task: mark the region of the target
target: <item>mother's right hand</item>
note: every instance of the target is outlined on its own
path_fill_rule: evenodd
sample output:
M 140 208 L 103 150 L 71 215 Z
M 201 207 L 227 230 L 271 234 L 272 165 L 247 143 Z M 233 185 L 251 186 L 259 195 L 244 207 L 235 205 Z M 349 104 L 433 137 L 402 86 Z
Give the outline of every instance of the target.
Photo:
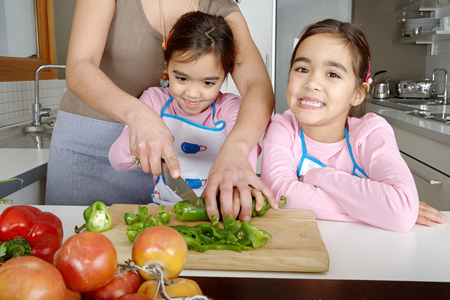
M 170 131 L 159 115 L 152 109 L 147 106 L 142 107 L 145 110 L 140 110 L 128 125 L 129 129 L 130 147 L 130 153 L 138 157 L 141 162 L 142 170 L 147 173 L 151 173 L 158 176 L 162 174 L 162 159 L 164 159 L 171 173 L 172 177 L 177 178 L 180 174 L 180 166 L 175 154 L 173 147 L 173 137 Z

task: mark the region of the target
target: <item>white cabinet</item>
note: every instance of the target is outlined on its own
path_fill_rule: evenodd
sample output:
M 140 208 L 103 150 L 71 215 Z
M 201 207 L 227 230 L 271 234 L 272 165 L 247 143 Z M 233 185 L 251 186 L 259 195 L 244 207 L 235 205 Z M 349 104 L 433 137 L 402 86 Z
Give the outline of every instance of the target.
M 238 4 L 242 13 L 244 16 L 250 31 L 253 40 L 258 48 L 263 59 L 272 82 L 272 86 L 274 86 L 275 74 L 275 37 L 276 15 L 276 0 L 240 0 Z M 229 74 L 221 89 L 222 92 L 227 92 L 239 95 L 238 91 L 235 84 L 230 75 Z

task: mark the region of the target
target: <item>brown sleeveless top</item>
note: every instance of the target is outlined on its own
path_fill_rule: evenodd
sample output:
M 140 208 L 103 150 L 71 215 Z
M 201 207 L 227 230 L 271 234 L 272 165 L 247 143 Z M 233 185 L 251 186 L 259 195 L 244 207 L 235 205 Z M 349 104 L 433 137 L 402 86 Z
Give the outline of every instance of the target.
M 140 0 L 116 0 L 116 7 L 107 39 L 102 59 L 99 68 L 121 89 L 133 96 L 139 97 L 144 90 L 152 86 L 159 86 L 160 77 L 165 68 L 162 51 L 162 35 L 152 27 L 147 20 Z M 111 118 L 93 109 L 77 97 L 68 88 L 61 101 L 59 109 L 68 112 L 96 119 L 114 122 Z M 208 13 L 225 17 L 232 12 L 239 10 L 238 5 L 232 0 L 200 0 L 199 10 Z

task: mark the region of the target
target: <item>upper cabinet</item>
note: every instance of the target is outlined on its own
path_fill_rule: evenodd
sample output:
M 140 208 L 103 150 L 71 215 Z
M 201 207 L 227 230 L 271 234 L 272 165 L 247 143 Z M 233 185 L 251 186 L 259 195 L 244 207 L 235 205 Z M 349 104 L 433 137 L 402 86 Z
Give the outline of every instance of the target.
M 400 38 L 394 41 L 396 43 L 410 43 L 431 45 L 431 55 L 435 54 L 435 43 L 446 41 L 450 41 L 450 28 L 445 30 L 441 27 L 440 20 L 437 25 L 433 25 L 438 27 L 431 30 L 428 28 L 424 31 L 419 23 L 418 28 L 415 32 L 411 29 L 411 22 L 416 21 L 420 18 L 424 18 L 431 22 L 434 19 L 439 20 L 446 15 L 450 16 L 446 11 L 450 11 L 450 0 L 410 0 L 404 2 L 402 5 L 396 8 L 397 21 L 399 25 L 399 30 L 402 34 Z

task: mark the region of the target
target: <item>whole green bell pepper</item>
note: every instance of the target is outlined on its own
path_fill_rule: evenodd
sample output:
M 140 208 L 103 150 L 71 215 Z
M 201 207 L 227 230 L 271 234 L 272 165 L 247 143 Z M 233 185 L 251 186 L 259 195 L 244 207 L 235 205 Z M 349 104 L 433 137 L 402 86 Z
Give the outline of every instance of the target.
M 207 212 L 205 207 L 198 208 L 192 205 L 186 201 L 180 201 L 174 205 L 174 212 L 177 216 L 180 221 L 208 221 L 209 219 Z M 267 200 L 263 194 L 264 202 L 262 208 L 258 211 L 255 209 L 256 201 L 257 200 L 253 199 L 252 204 L 252 217 L 260 216 L 264 216 L 269 209 L 270 209 L 270 205 Z M 279 205 L 280 208 L 285 206 L 287 202 L 286 196 L 280 196 L 283 203 Z M 204 197 L 199 197 L 200 201 L 204 204 Z M 218 202 L 219 213 L 220 211 L 220 202 L 218 199 L 217 204 Z M 222 217 L 220 214 L 220 220 Z
M 104 203 L 100 201 L 96 201 L 83 212 L 83 216 L 86 223 L 79 227 L 77 225 L 75 228 L 75 232 L 78 233 L 85 229 L 89 231 L 97 232 L 101 232 L 109 230 L 112 226 L 112 218 L 109 212 L 107 207 Z

